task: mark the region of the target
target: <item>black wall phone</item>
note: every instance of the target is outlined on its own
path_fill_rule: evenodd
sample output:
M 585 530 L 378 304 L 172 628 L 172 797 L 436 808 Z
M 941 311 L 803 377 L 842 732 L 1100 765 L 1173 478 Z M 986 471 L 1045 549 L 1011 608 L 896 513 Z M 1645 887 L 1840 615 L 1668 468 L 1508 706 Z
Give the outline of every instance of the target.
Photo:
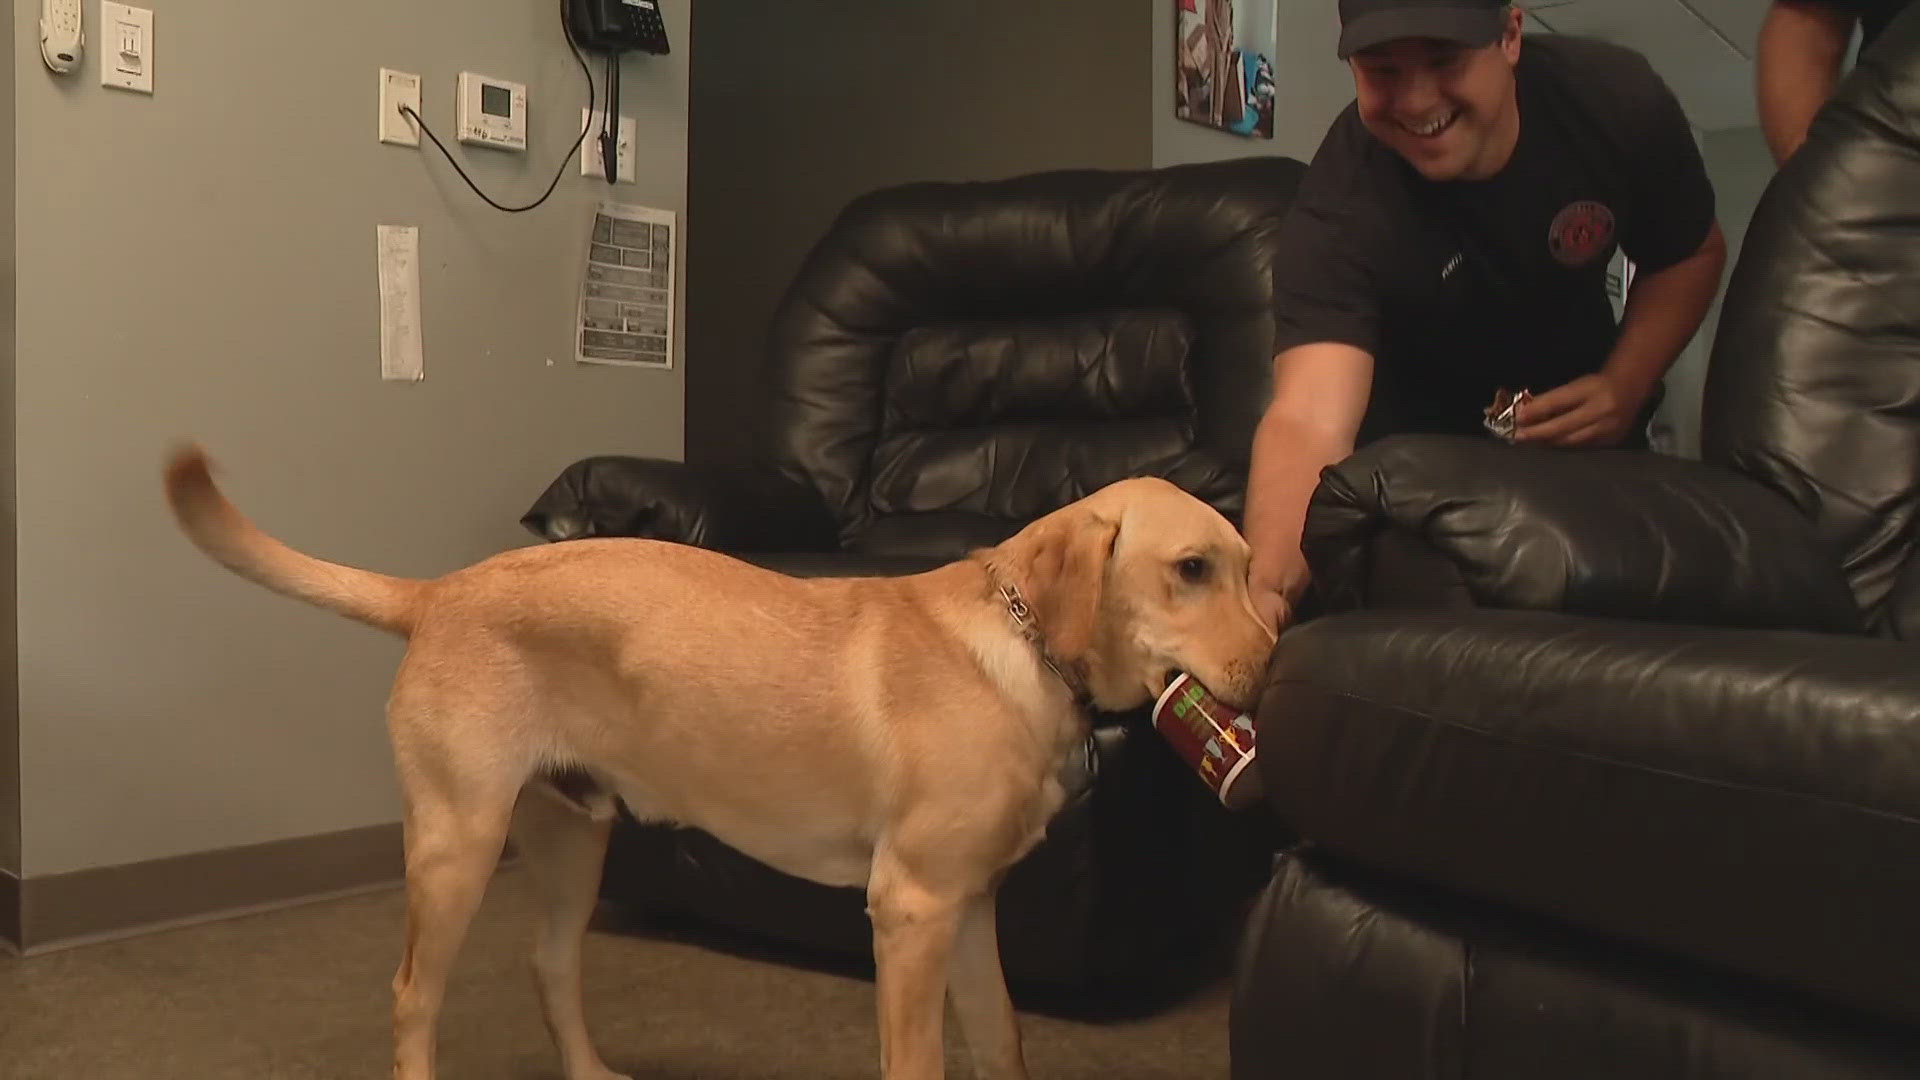
M 617 182 L 620 54 L 629 51 L 642 51 L 655 54 L 669 54 L 670 46 L 658 0 L 567 0 L 568 29 L 579 48 L 606 53 L 608 57 L 608 100 L 599 141 L 603 170 L 609 186 Z
M 670 47 L 663 19 L 656 0 L 569 0 L 569 24 L 577 44 L 588 50 L 613 53 L 635 50 L 658 54 L 670 53 Z

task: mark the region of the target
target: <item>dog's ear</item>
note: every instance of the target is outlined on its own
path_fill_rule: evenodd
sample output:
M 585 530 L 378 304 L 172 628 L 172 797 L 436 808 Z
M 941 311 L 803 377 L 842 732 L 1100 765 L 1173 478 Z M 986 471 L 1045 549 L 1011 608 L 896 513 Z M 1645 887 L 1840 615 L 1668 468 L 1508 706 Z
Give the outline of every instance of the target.
M 1020 576 L 1028 584 L 1030 605 L 1048 651 L 1063 663 L 1081 660 L 1092 648 L 1104 600 L 1104 584 L 1119 530 L 1119 521 L 1088 512 L 1061 519 L 1036 536 Z

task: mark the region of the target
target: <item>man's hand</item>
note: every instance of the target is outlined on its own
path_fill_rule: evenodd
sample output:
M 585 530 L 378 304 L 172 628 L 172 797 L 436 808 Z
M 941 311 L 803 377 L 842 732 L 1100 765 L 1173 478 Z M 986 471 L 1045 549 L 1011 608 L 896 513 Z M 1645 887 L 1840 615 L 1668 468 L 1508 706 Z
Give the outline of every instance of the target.
M 1517 411 L 1515 442 L 1567 447 L 1599 447 L 1619 445 L 1631 432 L 1649 396 L 1701 324 L 1718 287 L 1725 260 L 1725 240 L 1716 222 L 1694 253 L 1672 265 L 1635 278 L 1626 302 L 1624 315 L 1614 347 L 1601 370 L 1533 398 Z
M 1262 623 L 1277 636 L 1284 631 L 1292 621 L 1292 607 L 1286 598 L 1282 589 L 1276 587 L 1268 588 L 1249 582 L 1250 597 L 1256 614 Z
M 1526 401 L 1517 411 L 1516 443 L 1535 443 L 1563 447 L 1608 447 L 1620 444 L 1630 433 L 1645 402 L 1648 391 L 1635 392 L 1624 385 L 1624 381 L 1605 372 L 1584 376 Z

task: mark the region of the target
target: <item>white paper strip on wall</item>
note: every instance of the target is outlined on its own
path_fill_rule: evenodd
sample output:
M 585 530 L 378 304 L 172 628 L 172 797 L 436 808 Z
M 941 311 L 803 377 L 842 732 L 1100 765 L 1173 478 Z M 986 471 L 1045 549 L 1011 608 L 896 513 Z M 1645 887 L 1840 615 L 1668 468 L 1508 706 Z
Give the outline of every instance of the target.
M 419 275 L 419 231 L 417 226 L 378 225 L 377 230 L 378 266 L 381 315 L 380 334 L 382 379 L 414 382 L 424 378 Z
M 579 362 L 670 369 L 676 349 L 675 266 L 678 257 L 676 215 L 673 211 L 603 201 L 594 216 L 582 283 L 576 328 L 576 358 Z

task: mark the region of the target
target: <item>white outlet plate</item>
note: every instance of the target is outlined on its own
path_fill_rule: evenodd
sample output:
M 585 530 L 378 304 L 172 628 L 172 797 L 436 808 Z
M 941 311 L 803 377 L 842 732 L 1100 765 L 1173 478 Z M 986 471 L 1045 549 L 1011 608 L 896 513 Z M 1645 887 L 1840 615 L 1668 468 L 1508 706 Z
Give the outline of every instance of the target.
M 600 156 L 599 136 L 605 112 L 597 110 L 590 113 L 583 108 L 583 122 L 589 129 L 580 147 L 581 176 L 604 177 L 605 173 Z M 618 127 L 617 183 L 635 183 L 636 160 L 637 124 L 633 117 L 621 116 Z
M 381 143 L 418 147 L 420 143 L 418 127 L 412 119 L 399 112 L 401 106 L 409 106 L 417 116 L 421 109 L 421 80 L 419 75 L 382 68 L 380 72 L 378 134 Z
M 154 92 L 153 74 L 154 52 L 154 14 L 152 10 L 128 6 L 108 0 L 102 0 L 98 25 L 101 81 L 102 86 L 149 94 Z

